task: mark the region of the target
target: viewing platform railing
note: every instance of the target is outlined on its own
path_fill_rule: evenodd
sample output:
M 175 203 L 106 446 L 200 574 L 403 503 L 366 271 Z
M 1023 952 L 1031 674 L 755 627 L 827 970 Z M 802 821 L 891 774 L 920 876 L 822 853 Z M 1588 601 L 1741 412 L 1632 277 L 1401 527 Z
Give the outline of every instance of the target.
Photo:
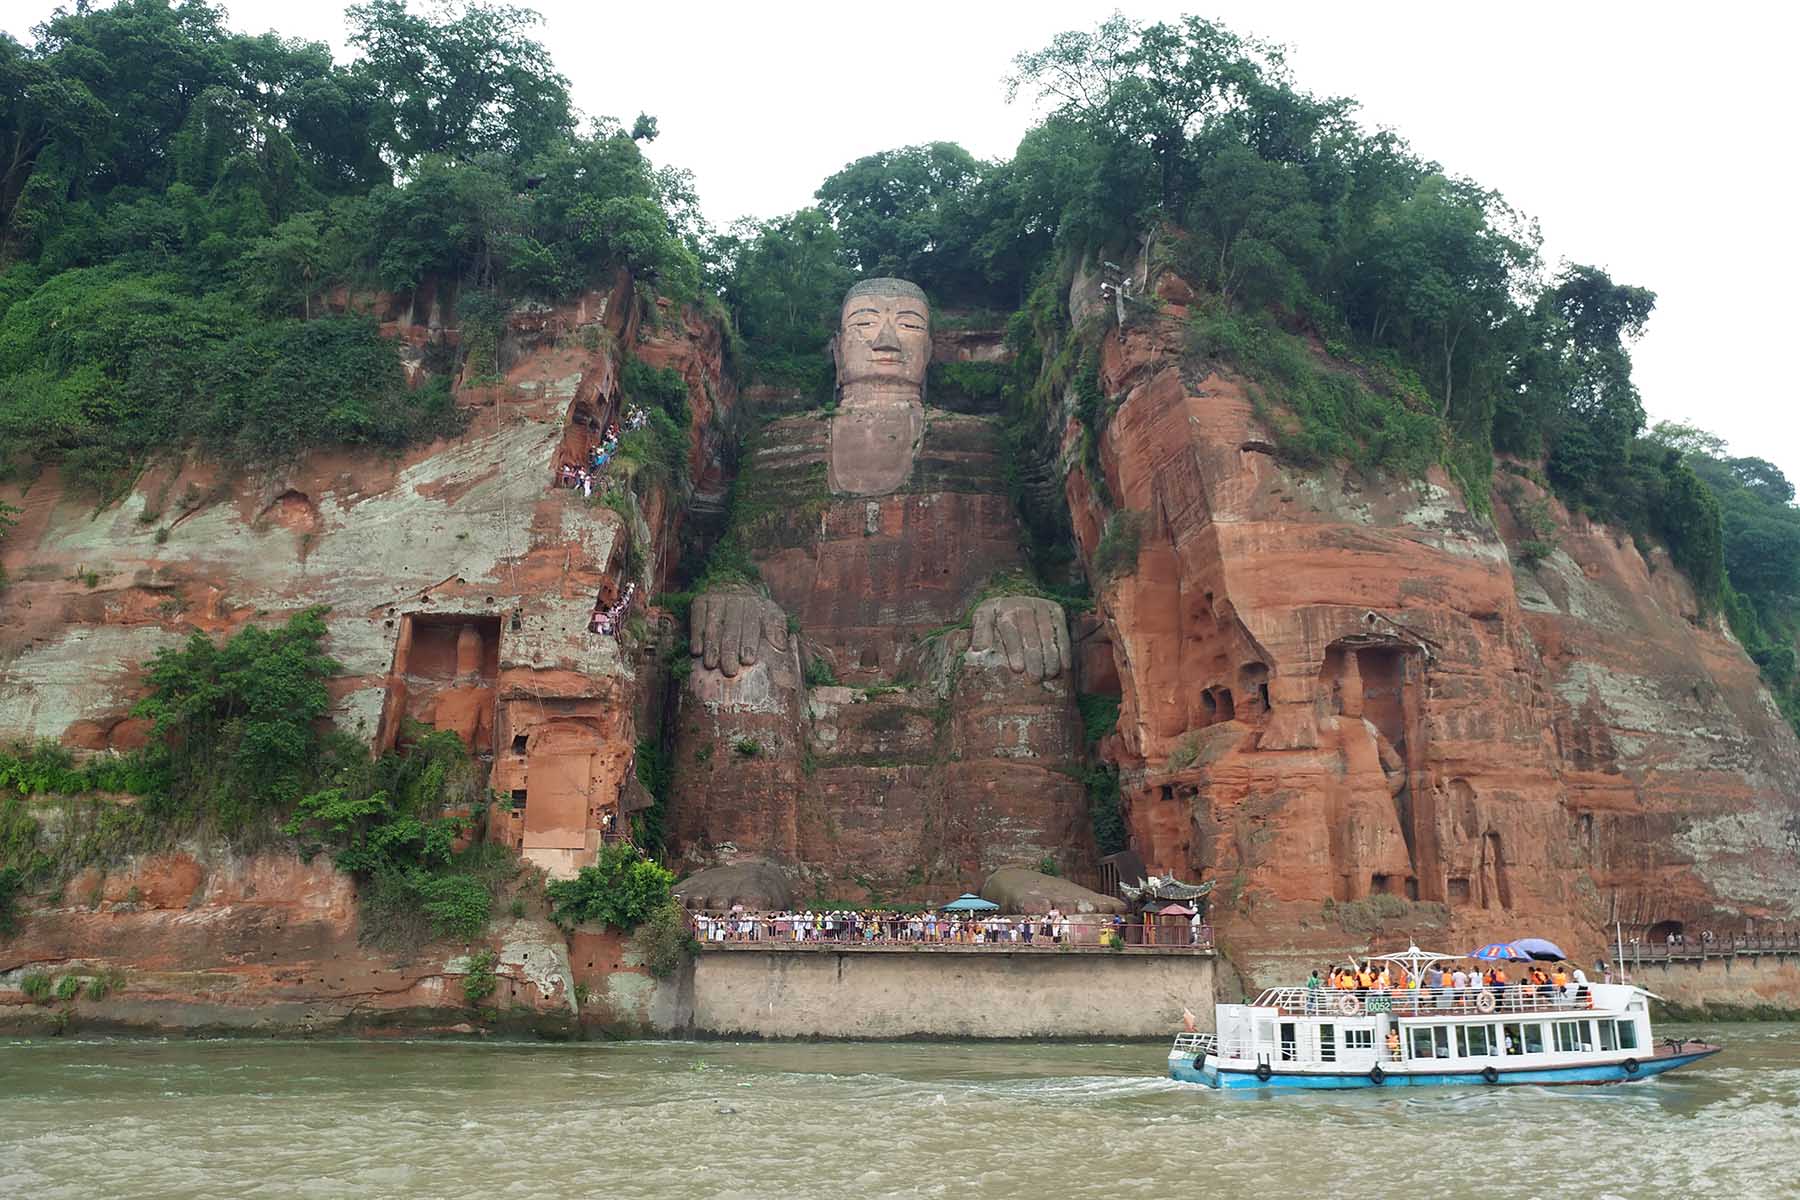
M 878 950 L 1054 950 L 1111 951 L 1102 939 L 1115 932 L 1122 936 L 1125 951 L 1212 952 L 1212 926 L 1182 930 L 1178 939 L 1171 925 L 1128 920 L 1119 925 L 1103 914 L 1068 914 L 1061 922 L 1049 923 L 1043 914 L 994 914 L 965 918 L 955 925 L 940 916 L 935 926 L 914 927 L 912 913 L 882 912 L 859 923 L 834 914 L 831 929 L 824 928 L 824 914 L 818 914 L 817 924 L 798 913 L 737 913 L 697 910 L 687 912 L 690 928 L 705 950 L 865 949 Z M 1028 923 L 1032 932 L 1028 942 L 1023 935 Z M 1053 931 L 1044 933 L 1047 922 Z
M 1632 942 L 1625 945 L 1623 962 L 1628 965 L 1657 964 L 1676 962 L 1692 962 L 1745 955 L 1784 954 L 1800 954 L 1800 934 L 1737 934 L 1712 938 L 1699 936 L 1689 941 L 1668 942 L 1660 939 L 1650 942 Z

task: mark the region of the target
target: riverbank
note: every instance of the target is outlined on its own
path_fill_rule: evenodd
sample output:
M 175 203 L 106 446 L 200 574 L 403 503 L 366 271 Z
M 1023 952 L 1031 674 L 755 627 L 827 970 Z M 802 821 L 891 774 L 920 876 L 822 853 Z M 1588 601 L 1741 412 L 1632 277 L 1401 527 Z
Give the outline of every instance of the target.
M 1221 966 L 1212 953 L 1182 948 L 1100 951 L 955 948 L 740 947 L 702 951 L 666 980 L 638 971 L 631 946 L 577 934 L 570 972 L 575 981 L 561 1006 L 458 1003 L 458 989 L 436 988 L 437 1004 L 382 1004 L 345 996 L 246 1005 L 243 996 L 177 993 L 174 988 L 218 986 L 217 979 L 109 976 L 75 965 L 28 982 L 20 971 L 0 978 L 0 1035 L 37 1036 L 97 1033 L 186 1037 L 526 1037 L 557 1040 L 658 1036 L 776 1040 L 1020 1040 L 1163 1039 L 1180 1026 L 1183 1009 L 1192 1009 L 1209 1029 Z

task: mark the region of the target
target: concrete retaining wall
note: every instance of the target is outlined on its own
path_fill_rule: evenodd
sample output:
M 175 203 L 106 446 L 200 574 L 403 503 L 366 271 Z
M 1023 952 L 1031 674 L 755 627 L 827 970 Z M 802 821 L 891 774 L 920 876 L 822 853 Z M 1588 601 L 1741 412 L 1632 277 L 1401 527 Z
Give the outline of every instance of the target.
M 1690 1014 L 1723 1017 L 1777 1018 L 1800 1016 L 1800 954 L 1760 954 L 1630 967 L 1631 980 L 1663 998 L 1676 1015 Z
M 926 1037 L 1006 1039 L 1164 1037 L 1179 1029 L 1184 1006 L 1198 1015 L 1204 1028 L 1211 1028 L 1216 982 L 1215 959 L 1209 955 L 1133 951 L 1121 953 L 731 950 L 702 952 L 694 964 L 692 1031 L 711 1036 L 857 1038 L 880 1039 Z

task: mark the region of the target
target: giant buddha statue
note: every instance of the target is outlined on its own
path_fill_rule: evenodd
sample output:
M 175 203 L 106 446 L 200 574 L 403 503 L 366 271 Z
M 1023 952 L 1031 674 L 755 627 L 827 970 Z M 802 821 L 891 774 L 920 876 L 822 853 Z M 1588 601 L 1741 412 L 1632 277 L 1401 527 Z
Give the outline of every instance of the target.
M 934 895 L 947 885 L 972 886 L 987 869 L 1054 857 L 1076 867 L 1092 857 L 1083 790 L 1071 771 L 1081 751 L 1067 616 L 1053 601 L 1021 594 L 979 599 L 995 580 L 1024 569 L 1023 533 L 1005 486 L 994 416 L 929 409 L 924 386 L 932 351 L 929 302 L 916 284 L 875 277 L 850 288 L 831 349 L 837 372 L 837 405 L 827 421 L 815 414 L 780 418 L 766 427 L 745 459 L 738 508 L 763 515 L 733 525 L 757 565 L 761 580 L 711 589 L 693 602 L 689 650 L 693 657 L 678 725 L 674 830 L 679 850 L 692 865 L 738 856 L 768 860 L 797 872 L 840 878 L 825 890 L 849 899 L 843 880 L 858 879 L 892 897 L 910 888 Z

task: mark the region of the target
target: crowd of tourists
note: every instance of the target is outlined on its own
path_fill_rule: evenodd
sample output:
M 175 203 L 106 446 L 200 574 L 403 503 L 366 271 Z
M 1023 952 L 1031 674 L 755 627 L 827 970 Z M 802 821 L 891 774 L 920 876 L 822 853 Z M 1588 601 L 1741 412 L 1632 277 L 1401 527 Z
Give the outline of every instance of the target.
M 616 637 L 623 619 L 630 609 L 636 593 L 636 582 L 628 582 L 620 596 L 612 605 L 604 607 L 597 604 L 590 617 L 590 631 L 597 634 Z
M 927 912 L 906 913 L 881 910 L 803 910 L 768 912 L 693 913 L 696 938 L 708 943 L 771 942 L 860 944 L 1053 946 L 1097 942 L 1101 933 L 1123 924 L 1123 918 L 1091 916 L 1077 920 L 1055 908 L 1046 913 L 1001 915 Z
M 1332 1003 L 1331 992 L 1352 994 L 1364 1001 L 1375 995 L 1405 1001 L 1410 998 L 1412 1006 L 1444 1009 L 1473 1006 L 1487 1007 L 1481 998 L 1487 993 L 1492 1004 L 1509 1009 L 1524 1009 L 1559 1003 L 1578 1007 L 1588 1003 L 1590 979 L 1580 967 L 1563 963 L 1532 963 L 1517 969 L 1516 979 L 1505 963 L 1473 963 L 1469 966 L 1455 965 L 1448 969 L 1434 963 L 1418 974 L 1412 974 L 1398 961 L 1367 960 L 1362 963 L 1314 971 L 1306 982 L 1315 1007 L 1322 1010 Z M 1612 983 L 1612 974 L 1603 960 L 1594 964 L 1604 983 Z
M 559 486 L 580 489 L 585 499 L 592 496 L 594 486 L 604 478 L 608 465 L 616 453 L 622 435 L 619 422 L 615 421 L 607 427 L 599 443 L 590 450 L 585 461 L 577 463 L 565 462 L 558 467 L 557 480 Z M 643 410 L 633 406 L 625 412 L 624 424 L 625 430 L 636 430 L 646 423 L 647 417 Z

